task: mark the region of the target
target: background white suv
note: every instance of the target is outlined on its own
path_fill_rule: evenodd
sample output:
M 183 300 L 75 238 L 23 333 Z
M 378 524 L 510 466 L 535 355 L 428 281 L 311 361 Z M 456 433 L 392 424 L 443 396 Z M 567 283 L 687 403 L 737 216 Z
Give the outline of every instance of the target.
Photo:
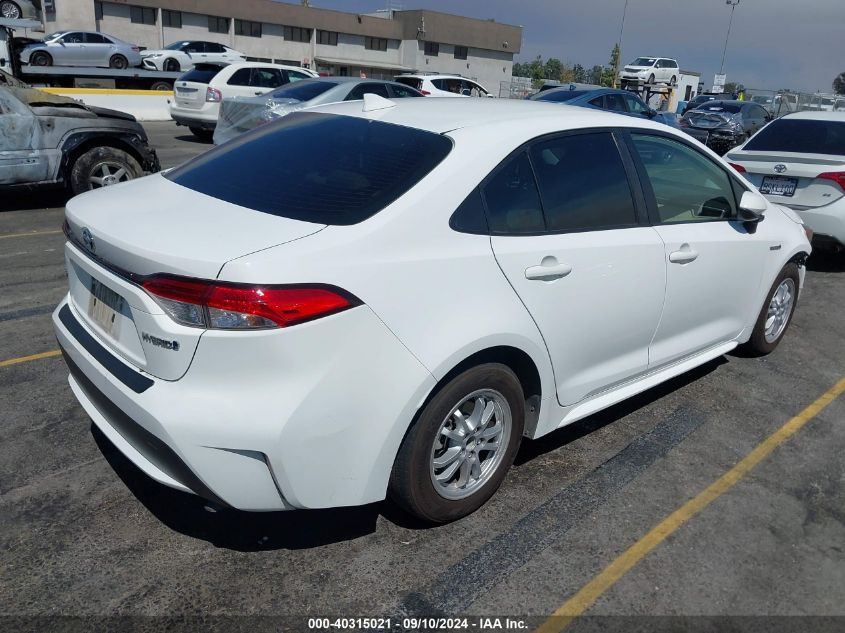
M 666 83 L 672 85 L 676 85 L 679 72 L 679 67 L 677 61 L 669 58 L 653 57 L 648 56 L 646 57 L 639 57 L 624 67 L 620 74 L 620 78 L 623 82 L 643 80 L 647 83 Z
M 476 82 L 458 75 L 422 74 L 407 74 L 395 77 L 395 81 L 414 88 L 419 91 L 425 96 L 450 97 L 494 97 L 485 88 Z
M 216 63 L 207 63 L 199 64 L 177 80 L 174 84 L 174 97 L 170 104 L 171 117 L 180 125 L 187 126 L 196 137 L 210 142 L 217 122 L 221 102 L 228 97 L 252 97 L 261 95 L 291 82 L 318 77 L 317 73 L 309 69 L 258 62 L 244 62 L 227 65 Z
M 190 70 L 197 64 L 207 62 L 234 63 L 246 61 L 245 55 L 222 44 L 202 41 L 177 41 L 162 49 L 141 51 L 142 67 L 152 70 L 175 72 Z

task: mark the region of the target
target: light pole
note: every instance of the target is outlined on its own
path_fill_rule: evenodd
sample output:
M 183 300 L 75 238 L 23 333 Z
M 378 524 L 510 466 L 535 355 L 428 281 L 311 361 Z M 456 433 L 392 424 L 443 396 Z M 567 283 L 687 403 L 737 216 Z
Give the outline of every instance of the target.
M 622 17 L 618 45 L 619 49 L 614 70 L 614 76 L 612 86 L 615 88 L 617 84 L 619 72 L 619 68 L 621 61 L 623 36 L 625 19 L 629 0 L 625 0 Z
M 731 6 L 731 13 L 727 32 L 723 52 L 719 73 L 720 75 L 724 74 L 724 64 L 726 55 L 726 51 L 730 34 L 735 7 L 740 3 L 740 0 L 726 0 L 726 4 Z

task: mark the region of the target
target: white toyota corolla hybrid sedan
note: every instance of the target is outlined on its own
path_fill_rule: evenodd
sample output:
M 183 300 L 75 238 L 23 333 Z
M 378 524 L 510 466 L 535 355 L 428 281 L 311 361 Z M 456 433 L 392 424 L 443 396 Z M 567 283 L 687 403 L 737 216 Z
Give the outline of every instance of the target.
M 364 99 L 297 113 L 261 127 L 168 172 L 73 198 L 66 208 L 68 294 L 53 314 L 56 332 L 70 369 L 70 387 L 96 425 L 139 468 L 159 482 L 238 509 L 260 511 L 367 504 L 389 496 L 410 512 L 432 523 L 465 516 L 483 504 L 501 483 L 524 437 L 537 438 L 743 345 L 760 354 L 774 350 L 791 321 L 810 248 L 800 219 L 791 211 L 768 202 L 716 154 L 666 126 L 604 112 L 536 102 L 459 99 L 388 100 L 369 94 Z

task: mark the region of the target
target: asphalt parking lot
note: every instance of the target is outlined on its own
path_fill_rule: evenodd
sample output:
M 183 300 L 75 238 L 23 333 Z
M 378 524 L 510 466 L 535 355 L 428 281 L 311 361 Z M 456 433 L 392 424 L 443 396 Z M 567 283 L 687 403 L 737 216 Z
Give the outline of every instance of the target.
M 349 616 L 454 615 L 535 616 L 530 625 L 538 624 L 622 556 L 622 572 L 591 598 L 585 616 L 845 616 L 845 395 L 798 420 L 803 424 L 777 447 L 769 437 L 843 379 L 845 369 L 845 257 L 812 257 L 794 323 L 777 351 L 764 359 L 731 354 L 658 388 L 537 441 L 525 441 L 509 476 L 493 500 L 469 518 L 439 528 L 420 528 L 387 504 L 323 511 L 256 514 L 206 511 L 201 500 L 153 483 L 126 461 L 92 425 L 70 392 L 60 356 L 26 358 L 56 350 L 49 313 L 65 292 L 61 227 L 63 196 L 55 193 L 28 193 L 0 199 L 0 411 L 0 612 L 6 616 Z M 750 472 L 692 516 L 679 518 L 668 535 L 639 556 L 625 551 L 762 444 L 771 450 Z M 146 126 L 165 168 L 209 148 L 169 123 Z M 601 621 L 588 617 L 571 625 L 573 631 Z M 774 627 L 788 619 L 758 621 Z

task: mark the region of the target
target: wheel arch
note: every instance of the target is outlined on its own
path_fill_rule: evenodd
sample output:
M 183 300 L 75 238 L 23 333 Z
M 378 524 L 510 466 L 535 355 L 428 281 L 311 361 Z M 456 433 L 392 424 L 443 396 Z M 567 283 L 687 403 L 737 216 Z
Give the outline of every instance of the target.
M 110 147 L 129 153 L 146 171 L 148 160 L 131 141 L 133 135 L 128 133 L 111 134 L 100 131 L 91 131 L 74 133 L 64 140 L 62 147 L 62 162 L 60 173 L 61 179 L 66 180 L 69 171 L 78 158 L 91 149 L 98 147 Z

